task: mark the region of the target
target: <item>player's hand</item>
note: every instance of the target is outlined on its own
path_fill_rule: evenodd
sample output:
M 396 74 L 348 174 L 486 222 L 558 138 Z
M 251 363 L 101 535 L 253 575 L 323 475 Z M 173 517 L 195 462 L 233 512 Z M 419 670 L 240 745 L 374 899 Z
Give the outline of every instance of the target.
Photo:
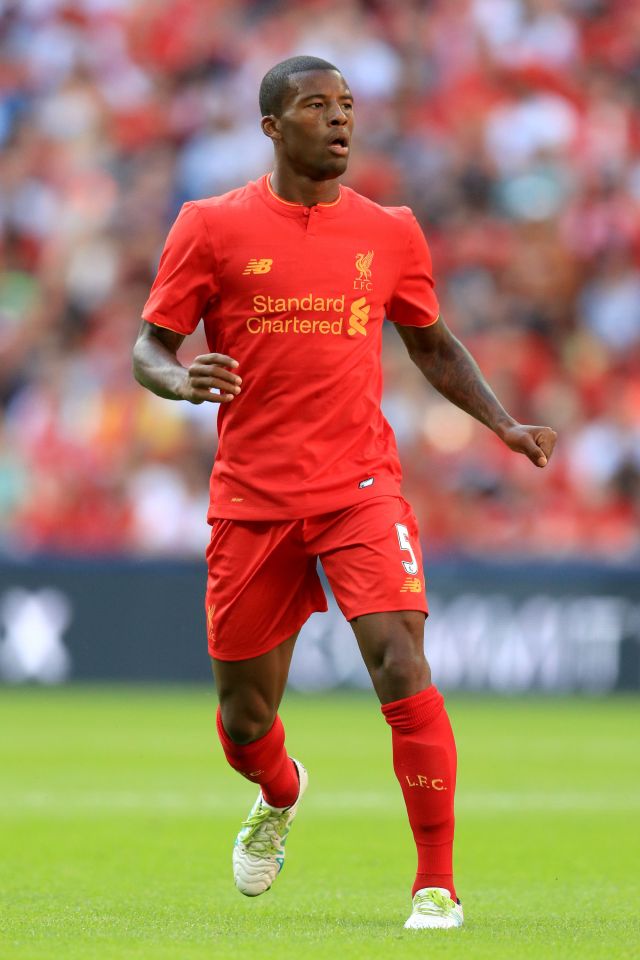
M 546 466 L 553 452 L 557 438 L 557 434 L 552 428 L 544 426 L 521 425 L 516 423 L 506 428 L 500 432 L 501 439 L 514 451 L 523 454 L 529 458 L 533 464 L 541 468 Z
M 194 404 L 199 404 L 204 402 L 221 403 L 229 403 L 240 393 L 242 380 L 235 372 L 239 362 L 227 356 L 216 353 L 197 356 L 186 371 L 187 375 L 183 391 L 183 398 Z

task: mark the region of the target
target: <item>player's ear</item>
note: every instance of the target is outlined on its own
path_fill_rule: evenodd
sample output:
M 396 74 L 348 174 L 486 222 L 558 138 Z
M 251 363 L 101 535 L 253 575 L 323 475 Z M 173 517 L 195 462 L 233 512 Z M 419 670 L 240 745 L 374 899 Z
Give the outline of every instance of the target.
M 282 139 L 279 120 L 275 115 L 269 115 L 262 118 L 261 125 L 263 133 L 269 138 L 275 141 L 278 141 Z

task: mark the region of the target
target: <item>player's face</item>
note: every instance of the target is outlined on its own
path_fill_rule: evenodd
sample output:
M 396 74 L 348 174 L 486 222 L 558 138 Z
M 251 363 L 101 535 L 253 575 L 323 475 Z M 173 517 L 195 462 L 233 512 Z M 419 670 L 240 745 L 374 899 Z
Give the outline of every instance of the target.
M 344 174 L 348 163 L 353 125 L 353 98 L 346 82 L 340 73 L 331 69 L 294 74 L 290 79 L 290 92 L 284 101 L 282 113 L 273 124 L 274 138 L 279 144 L 279 149 L 296 171 L 316 180 L 332 179 Z

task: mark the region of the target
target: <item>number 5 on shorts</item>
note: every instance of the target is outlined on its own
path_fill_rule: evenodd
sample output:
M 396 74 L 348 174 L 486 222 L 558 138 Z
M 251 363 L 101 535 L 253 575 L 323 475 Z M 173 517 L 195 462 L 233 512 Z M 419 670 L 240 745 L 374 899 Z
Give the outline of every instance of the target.
M 418 564 L 412 547 L 410 543 L 408 530 L 405 524 L 399 523 L 395 523 L 400 549 L 409 553 L 411 560 L 407 561 L 403 560 L 402 564 L 407 574 L 415 575 L 418 571 Z

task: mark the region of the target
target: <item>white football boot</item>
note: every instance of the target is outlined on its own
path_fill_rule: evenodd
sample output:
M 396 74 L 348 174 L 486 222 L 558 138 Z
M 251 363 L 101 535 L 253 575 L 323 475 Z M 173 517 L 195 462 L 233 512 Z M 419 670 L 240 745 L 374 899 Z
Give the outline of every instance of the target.
M 461 927 L 464 921 L 462 905 L 451 899 L 449 890 L 438 887 L 429 887 L 418 890 L 413 898 L 413 912 L 404 925 L 408 929 L 448 929 Z
M 297 813 L 300 801 L 308 785 L 308 773 L 300 762 L 292 758 L 297 770 L 300 784 L 298 797 L 293 805 L 283 808 L 272 807 L 265 802 L 261 790 L 235 841 L 233 853 L 233 867 L 235 886 L 246 896 L 258 896 L 269 889 L 283 866 L 285 854 L 285 843 L 293 820 Z

